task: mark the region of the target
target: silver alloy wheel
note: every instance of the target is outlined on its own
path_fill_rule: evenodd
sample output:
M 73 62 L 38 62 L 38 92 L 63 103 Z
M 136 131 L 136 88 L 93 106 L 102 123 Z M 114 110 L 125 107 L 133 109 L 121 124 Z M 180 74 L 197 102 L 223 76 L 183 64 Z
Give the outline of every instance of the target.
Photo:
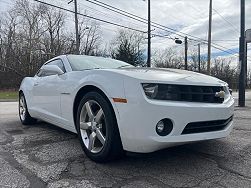
M 24 121 L 25 120 L 26 112 L 26 106 L 24 96 L 20 96 L 19 103 L 19 112 L 21 120 Z
M 97 153 L 101 151 L 103 148 L 106 141 L 106 133 L 105 118 L 103 110 L 99 104 L 96 101 L 92 100 L 88 100 L 83 106 L 81 110 L 80 117 L 80 129 L 81 135 L 83 142 L 88 150 L 93 153 Z

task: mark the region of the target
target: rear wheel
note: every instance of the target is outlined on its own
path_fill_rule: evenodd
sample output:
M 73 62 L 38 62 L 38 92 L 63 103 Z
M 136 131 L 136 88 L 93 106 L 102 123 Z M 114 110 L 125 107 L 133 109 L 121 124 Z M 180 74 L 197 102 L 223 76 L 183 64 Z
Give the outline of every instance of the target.
M 120 157 L 123 153 L 122 145 L 121 142 L 119 132 L 114 114 L 109 104 L 103 96 L 96 92 L 88 92 L 82 99 L 79 105 L 77 113 L 77 117 L 76 126 L 81 145 L 84 151 L 89 158 L 97 162 L 104 162 Z
M 36 123 L 36 119 L 32 118 L 29 113 L 28 110 L 26 101 L 25 97 L 23 93 L 20 93 L 19 98 L 19 116 L 22 124 L 25 125 L 30 125 Z

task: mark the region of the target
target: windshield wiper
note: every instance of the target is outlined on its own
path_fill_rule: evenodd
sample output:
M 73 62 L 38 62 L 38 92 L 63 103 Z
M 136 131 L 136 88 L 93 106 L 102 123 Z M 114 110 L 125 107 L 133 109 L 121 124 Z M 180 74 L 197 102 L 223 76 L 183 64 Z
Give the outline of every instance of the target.
M 100 69 L 102 68 L 90 68 L 86 69 L 82 69 L 79 71 L 89 70 Z
M 129 67 L 127 66 L 134 67 L 132 65 L 124 65 L 117 68 Z

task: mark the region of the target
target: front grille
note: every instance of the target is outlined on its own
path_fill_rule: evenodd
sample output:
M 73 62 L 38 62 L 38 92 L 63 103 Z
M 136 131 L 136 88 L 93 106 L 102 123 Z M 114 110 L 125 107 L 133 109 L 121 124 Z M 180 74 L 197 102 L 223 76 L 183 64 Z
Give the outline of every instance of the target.
M 155 99 L 160 100 L 164 100 L 183 101 L 192 102 L 213 103 L 223 103 L 224 99 L 225 98 L 216 97 L 216 93 L 222 91 L 224 91 L 224 88 L 220 86 L 202 86 L 182 85 L 177 85 L 163 84 L 159 84 L 158 87 L 158 91 L 157 95 Z
M 231 116 L 231 117 L 225 120 L 206 121 L 202 122 L 195 122 L 187 124 L 185 128 L 182 133 L 183 134 L 203 133 L 206 132 L 218 131 L 222 130 L 233 120 L 233 116 Z

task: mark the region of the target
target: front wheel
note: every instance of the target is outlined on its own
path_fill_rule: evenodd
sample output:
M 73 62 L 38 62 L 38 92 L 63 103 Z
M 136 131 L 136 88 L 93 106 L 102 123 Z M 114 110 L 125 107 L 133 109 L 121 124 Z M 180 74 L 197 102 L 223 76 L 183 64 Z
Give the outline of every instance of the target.
M 25 125 L 30 125 L 36 123 L 36 119 L 32 118 L 29 113 L 28 110 L 26 101 L 25 97 L 23 93 L 20 93 L 19 98 L 19 117 L 21 121 L 22 124 Z
M 81 145 L 84 151 L 88 157 L 94 161 L 99 162 L 104 162 L 120 157 L 123 153 L 122 145 L 116 120 L 115 116 L 107 100 L 103 96 L 96 92 L 89 92 L 83 97 L 79 105 L 77 113 L 77 117 L 76 126 Z

